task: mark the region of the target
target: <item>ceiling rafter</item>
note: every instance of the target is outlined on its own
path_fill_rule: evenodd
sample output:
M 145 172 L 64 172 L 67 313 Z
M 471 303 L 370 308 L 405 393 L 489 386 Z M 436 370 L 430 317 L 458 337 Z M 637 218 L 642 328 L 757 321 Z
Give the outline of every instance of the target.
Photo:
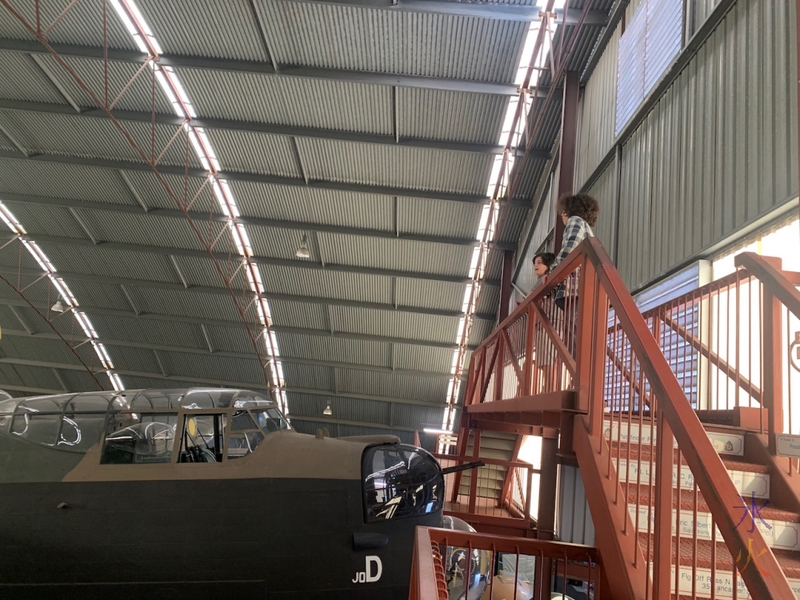
M 286 65 L 280 65 L 277 73 L 271 63 L 237 59 L 225 59 L 172 54 L 161 54 L 158 63 L 178 69 L 194 69 L 236 72 L 278 77 L 289 77 L 338 81 L 371 85 L 392 86 L 508 96 L 516 96 L 520 90 L 514 83 L 491 82 L 452 78 L 397 74 L 379 72 Z M 105 50 L 101 47 L 69 44 L 51 43 L 51 47 L 62 57 L 103 59 Z M 0 51 L 30 54 L 50 54 L 38 41 L 0 38 Z M 107 52 L 109 61 L 143 64 L 149 57 L 139 51 L 108 48 Z M 545 96 L 548 90 L 540 88 L 539 94 Z
M 496 155 L 504 152 L 501 145 L 435 139 L 407 138 L 390 135 L 356 132 L 333 129 L 307 127 L 209 117 L 207 118 L 195 118 L 188 121 L 191 126 L 212 130 L 241 131 L 283 136 L 332 140 L 424 149 L 467 152 Z M 84 118 L 107 119 L 107 115 L 99 108 L 85 108 L 78 114 L 71 107 L 59 104 L 0 99 L 0 109 L 5 110 L 61 115 Z M 150 124 L 153 119 L 153 114 L 146 112 L 115 110 L 114 115 L 119 120 L 145 123 Z M 176 115 L 156 114 L 154 118 L 156 125 L 179 126 L 184 121 Z M 533 149 L 533 153 L 536 158 L 549 158 L 550 149 Z
M 314 223 L 303 221 L 284 220 L 249 216 L 244 216 L 232 220 L 247 226 L 267 227 L 296 230 L 306 232 L 310 231 L 384 239 L 400 240 L 473 247 L 480 243 L 475 239 L 407 233 L 398 234 L 394 231 Z M 184 214 L 179 209 L 149 208 L 145 211 L 139 206 L 124 204 L 118 204 L 11 193 L 0 192 L 0 197 L 3 201 L 48 206 L 143 215 L 155 216 L 185 220 Z M 199 222 L 211 220 L 227 223 L 230 219 L 224 215 L 216 213 L 210 215 L 199 211 L 189 211 L 189 215 Z M 497 248 L 503 250 L 516 250 L 516 244 L 508 242 L 497 242 Z
M 303 259 L 287 259 L 254 255 L 250 258 L 258 264 L 291 267 L 311 270 L 372 275 L 384 277 L 394 277 L 461 284 L 469 283 L 470 279 L 466 277 L 442 274 L 377 268 L 328 263 L 324 265 Z M 106 241 L 93 242 L 86 239 L 29 234 L 25 237 L 38 243 L 71 246 L 78 246 L 87 248 L 117 250 L 149 254 L 181 256 L 206 260 L 209 256 L 205 250 L 175 248 L 141 244 Z M 229 261 L 227 253 L 219 252 L 214 254 L 219 261 Z M 499 280 L 485 280 L 485 286 L 499 286 Z M 9 233 L 0 233 L 0 239 L 8 239 L 15 236 Z
M 217 173 L 219 179 L 280 186 L 352 192 L 393 197 L 397 196 L 401 197 L 448 201 L 472 204 L 483 204 L 489 200 L 486 195 L 403 188 L 396 188 L 367 184 L 312 180 L 308 184 L 301 178 L 228 171 L 221 171 Z M 102 168 L 125 171 L 152 173 L 152 169 L 143 162 L 39 153 L 26 156 L 16 151 L 0 150 L 0 159 L 8 159 Z M 187 176 L 204 179 L 207 177 L 207 172 L 200 168 L 164 165 L 160 164 L 157 170 L 163 175 Z M 529 208 L 530 202 L 523 199 L 511 199 L 511 205 Z

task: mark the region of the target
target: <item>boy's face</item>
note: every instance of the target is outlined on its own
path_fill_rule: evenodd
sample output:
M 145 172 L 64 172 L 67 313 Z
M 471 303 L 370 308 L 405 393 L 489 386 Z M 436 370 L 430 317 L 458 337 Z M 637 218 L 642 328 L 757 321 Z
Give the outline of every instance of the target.
M 561 216 L 562 222 L 565 226 L 569 218 L 569 216 L 566 212 L 562 212 L 560 216 Z
M 534 265 L 533 269 L 536 276 L 540 278 L 547 274 L 548 270 L 549 270 L 546 264 L 543 262 L 541 257 L 536 257 L 534 260 Z

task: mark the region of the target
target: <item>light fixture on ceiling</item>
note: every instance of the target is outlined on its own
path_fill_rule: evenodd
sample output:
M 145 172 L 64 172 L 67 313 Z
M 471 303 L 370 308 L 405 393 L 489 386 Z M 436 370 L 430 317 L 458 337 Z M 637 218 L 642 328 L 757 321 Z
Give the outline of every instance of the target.
M 63 304 L 62 303 L 60 297 L 56 302 L 51 308 L 52 312 L 62 313 L 66 310 Z
M 330 404 L 330 402 L 329 401 L 326 407 L 323 412 L 323 415 L 326 416 L 332 416 L 332 410 Z
M 304 234 L 300 245 L 296 253 L 296 257 L 305 259 L 310 258 L 310 253 L 307 240 L 307 236 Z

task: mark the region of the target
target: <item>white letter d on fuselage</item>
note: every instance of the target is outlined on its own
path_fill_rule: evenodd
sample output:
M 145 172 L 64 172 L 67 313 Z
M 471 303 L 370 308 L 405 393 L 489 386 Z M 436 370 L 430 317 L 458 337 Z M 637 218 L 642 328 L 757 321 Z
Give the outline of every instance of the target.
M 352 583 L 371 583 L 376 582 L 382 577 L 382 563 L 380 557 L 372 555 L 366 557 L 365 570 L 357 572 L 354 579 L 353 578 Z M 373 576 L 373 565 L 375 565 L 374 574 Z

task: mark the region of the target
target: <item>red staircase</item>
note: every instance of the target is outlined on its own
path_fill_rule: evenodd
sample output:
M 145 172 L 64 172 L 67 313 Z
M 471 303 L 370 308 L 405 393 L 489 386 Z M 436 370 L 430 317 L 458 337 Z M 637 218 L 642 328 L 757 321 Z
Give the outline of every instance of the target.
M 475 460 L 481 456 L 469 442 L 489 430 L 544 436 L 536 537 L 548 541 L 555 530 L 556 462 L 579 466 L 596 532 L 596 543 L 612 596 L 621 599 L 702 598 L 800 598 L 800 460 L 778 455 L 800 447 L 800 415 L 791 410 L 800 382 L 800 274 L 781 271 L 780 262 L 749 254 L 737 256 L 737 273 L 641 314 L 601 245 L 592 238 L 569 256 L 473 354 L 459 434 L 458 456 Z M 579 292 L 561 309 L 554 304 L 554 293 L 562 283 Z M 537 598 L 549 598 L 551 571 L 538 586 Z M 456 472 L 450 490 L 457 496 L 466 475 Z

